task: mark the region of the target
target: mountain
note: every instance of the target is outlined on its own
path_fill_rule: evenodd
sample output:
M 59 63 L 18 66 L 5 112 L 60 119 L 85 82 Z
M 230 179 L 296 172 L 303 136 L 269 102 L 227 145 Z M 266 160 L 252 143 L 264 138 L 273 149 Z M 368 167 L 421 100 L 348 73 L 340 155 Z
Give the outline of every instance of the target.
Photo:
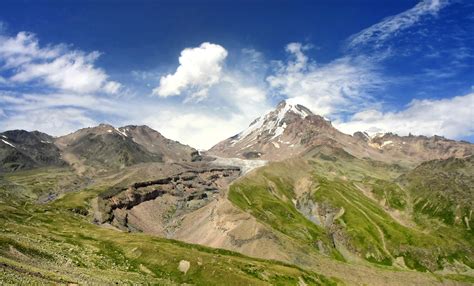
M 166 138 L 158 132 L 146 126 L 127 126 L 118 128 L 105 124 L 100 124 L 99 126 L 81 129 L 71 134 L 55 138 L 47 134 L 36 131 L 13 130 L 0 133 L 0 172 L 7 172 L 52 166 L 59 167 L 69 165 L 75 168 L 78 173 L 83 174 L 87 171 L 98 172 L 105 172 L 130 166 L 134 164 L 152 162 L 171 163 L 199 161 L 201 157 L 196 149 Z
M 429 161 L 412 170 L 401 169 L 394 165 L 355 157 L 340 149 L 320 145 L 303 156 L 272 163 L 244 177 L 230 186 L 228 197 L 231 202 L 245 212 L 251 214 L 259 222 L 269 227 L 274 234 L 283 233 L 305 250 L 297 253 L 288 253 L 291 263 L 309 267 L 313 265 L 309 256 L 316 252 L 334 260 L 341 260 L 361 265 L 367 262 L 402 269 L 409 269 L 438 273 L 471 275 L 474 261 L 473 231 L 470 227 L 473 197 L 472 186 L 473 182 L 472 157 Z M 417 284 L 405 281 L 399 284 Z M 380 283 L 370 282 L 375 285 Z
M 377 149 L 387 157 L 398 158 L 403 158 L 403 160 L 419 163 L 425 161 L 439 159 L 445 159 L 453 157 L 462 158 L 470 156 L 474 154 L 474 144 L 464 141 L 457 141 L 448 139 L 441 136 L 435 135 L 431 137 L 423 136 L 415 136 L 411 135 L 407 136 L 400 136 L 392 133 L 378 134 L 370 137 L 367 133 L 357 132 L 352 136 L 365 143 L 370 147 Z
M 51 166 L 64 166 L 66 163 L 61 159 L 60 150 L 53 144 L 54 138 L 46 134 L 36 131 L 30 132 L 23 130 L 13 130 L 0 133 L 0 172 L 8 172 L 42 167 Z
M 474 154 L 474 145 L 468 142 L 449 140 L 439 136 L 428 137 L 424 136 L 400 136 L 390 133 L 370 137 L 367 133 L 357 132 L 352 136 L 342 133 L 333 126 L 329 120 L 314 114 L 307 108 L 301 105 L 294 105 L 282 100 L 275 109 L 253 121 L 246 130 L 217 144 L 209 150 L 210 154 L 225 157 L 237 157 L 249 159 L 259 158 L 274 161 L 285 159 L 304 154 L 316 146 L 324 145 L 343 149 L 350 154 L 359 158 L 369 158 L 380 161 L 413 166 L 427 160 L 442 159 L 453 157 L 464 157 Z
M 136 143 L 117 129 L 110 125 L 102 124 L 96 127 L 81 129 L 71 134 L 57 138 L 55 143 L 64 155 L 64 159 L 70 164 L 74 166 L 84 166 L 91 167 L 100 171 L 106 171 L 111 168 L 114 169 L 121 168 L 135 164 L 145 162 L 163 162 L 163 155 L 158 153 L 153 153 L 149 151 L 144 147 Z
M 208 151 L 212 154 L 227 157 L 239 157 L 248 159 L 259 158 L 269 160 L 279 160 L 291 157 L 299 154 L 306 150 L 309 146 L 319 144 L 339 144 L 338 142 L 350 137 L 340 132 L 333 127 L 329 121 L 320 116 L 314 114 L 308 109 L 301 105 L 292 105 L 283 101 L 278 104 L 276 109 L 254 120 L 247 129 L 238 134 L 219 143 Z
M 193 148 L 175 141 L 165 138 L 163 135 L 147 126 L 142 126 L 128 125 L 130 126 L 121 127 L 117 129 L 121 134 L 130 138 L 136 143 L 144 147 L 149 152 L 157 154 L 162 154 L 164 162 L 198 161 L 200 158 L 199 152 Z

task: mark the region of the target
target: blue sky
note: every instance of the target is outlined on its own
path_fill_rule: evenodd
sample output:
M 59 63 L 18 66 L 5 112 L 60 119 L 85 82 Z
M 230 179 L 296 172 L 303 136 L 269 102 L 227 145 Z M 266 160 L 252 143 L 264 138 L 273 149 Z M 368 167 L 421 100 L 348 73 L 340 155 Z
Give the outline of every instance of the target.
M 439 0 L 413 1 L 357 1 L 353 0 L 319 1 L 11 1 L 0 2 L 0 129 L 36 129 L 55 135 L 62 135 L 80 128 L 106 122 L 118 126 L 129 124 L 147 124 L 169 137 L 199 148 L 207 148 L 245 128 L 254 118 L 271 109 L 282 99 L 306 105 L 315 112 L 332 120 L 335 126 L 348 133 L 356 131 L 408 133 L 430 135 L 438 134 L 451 138 L 474 141 L 474 4 L 470 1 Z

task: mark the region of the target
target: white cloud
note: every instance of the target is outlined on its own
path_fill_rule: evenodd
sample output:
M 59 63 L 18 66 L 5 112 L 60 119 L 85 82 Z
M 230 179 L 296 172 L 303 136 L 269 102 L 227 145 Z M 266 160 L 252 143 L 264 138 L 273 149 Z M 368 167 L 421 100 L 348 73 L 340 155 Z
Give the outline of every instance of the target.
M 414 100 L 403 110 L 395 112 L 382 112 L 378 110 L 365 110 L 354 114 L 348 122 L 334 122 L 334 125 L 342 131 L 351 134 L 356 131 L 367 131 L 372 133 L 379 132 L 392 132 L 401 135 L 408 135 L 409 133 L 427 135 L 441 135 L 450 138 L 458 138 L 464 136 L 469 136 L 474 134 L 474 92 L 466 95 L 445 99 L 433 100 L 429 99 L 421 100 Z
M 377 46 L 386 40 L 421 21 L 424 17 L 429 15 L 434 16 L 443 8 L 449 4 L 449 0 L 423 0 L 412 8 L 394 16 L 387 17 L 382 21 L 350 37 L 348 45 L 349 48 L 354 48 L 360 45 L 372 45 Z
M 119 92 L 122 87 L 123 86 L 119 83 L 115 81 L 110 81 L 106 83 L 103 88 L 105 92 L 111 94 L 115 94 Z
M 0 130 L 24 129 L 27 130 L 39 130 L 51 135 L 62 135 L 70 133 L 84 127 L 97 125 L 97 122 L 87 115 L 87 112 L 83 110 L 75 108 L 63 108 L 59 109 L 43 109 L 26 112 L 18 113 L 12 116 L 8 117 L 4 120 L 0 121 Z
M 108 76 L 105 71 L 95 66 L 94 64 L 100 54 L 97 52 L 85 53 L 78 50 L 71 50 L 64 44 L 52 46 L 40 47 L 39 42 L 35 35 L 27 32 L 20 32 L 14 37 L 0 35 L 0 62 L 4 64 L 0 71 L 13 74 L 8 77 L 3 76 L 3 79 L 14 85 L 23 84 L 37 81 L 42 84 L 55 89 L 80 93 L 103 92 L 112 94 L 117 92 L 121 89 L 121 84 L 108 80 Z
M 179 60 L 179 65 L 174 74 L 169 74 L 165 76 L 161 77 L 159 86 L 153 90 L 153 93 L 161 97 L 175 96 L 179 95 L 185 90 L 191 90 L 191 98 L 196 98 L 200 99 L 205 98 L 208 94 L 209 88 L 220 81 L 224 61 L 227 56 L 227 51 L 220 45 L 204 42 L 199 47 L 191 48 L 187 48 L 182 51 Z
M 230 130 L 235 129 L 240 127 L 239 123 L 233 118 L 226 119 L 219 114 L 199 111 L 185 110 L 187 111 L 167 109 L 159 112 L 157 116 L 149 116 L 143 119 L 143 123 L 146 124 L 162 133 L 165 136 L 200 149 L 208 149 L 218 142 L 233 135 Z
M 267 80 L 271 87 L 284 96 L 288 98 L 290 102 L 302 104 L 310 108 L 315 112 L 323 116 L 335 115 L 350 111 L 354 111 L 370 103 L 369 91 L 376 89 L 381 87 L 382 80 L 371 62 L 361 57 L 357 58 L 344 57 L 333 61 L 324 65 L 318 65 L 310 61 L 303 52 L 303 46 L 297 43 L 293 43 L 288 45 L 286 49 L 294 59 L 290 59 L 286 64 L 280 62 L 279 67 L 274 75 L 269 76 Z
M 117 117 L 121 115 L 127 107 L 121 102 L 112 99 L 90 95 L 70 93 L 28 94 L 13 92 L 5 92 L 0 91 L 0 102 L 2 103 L 3 115 L 0 121 L 0 130 L 18 129 L 35 130 L 39 130 L 52 135 L 62 135 L 74 131 L 79 128 L 96 125 L 96 120 L 97 116 Z
M 46 94 L 48 95 L 40 94 L 22 94 L 14 93 L 8 94 L 0 93 L 0 100 L 8 105 L 4 107 L 6 109 L 16 113 L 20 113 L 35 110 L 54 108 L 64 108 L 71 107 L 84 109 L 101 112 L 101 113 L 110 114 L 118 113 L 120 109 L 120 103 L 112 100 L 91 95 L 56 93 Z
M 207 97 L 201 101 L 190 104 L 170 105 L 160 105 L 140 108 L 140 114 L 130 115 L 141 124 L 146 124 L 159 131 L 165 136 L 200 149 L 208 149 L 218 142 L 236 134 L 247 127 L 254 119 L 273 107 L 267 96 L 267 91 L 264 85 L 259 85 L 253 82 L 254 76 L 250 74 L 242 74 L 237 71 L 226 71 L 222 76 L 221 80 L 210 89 Z

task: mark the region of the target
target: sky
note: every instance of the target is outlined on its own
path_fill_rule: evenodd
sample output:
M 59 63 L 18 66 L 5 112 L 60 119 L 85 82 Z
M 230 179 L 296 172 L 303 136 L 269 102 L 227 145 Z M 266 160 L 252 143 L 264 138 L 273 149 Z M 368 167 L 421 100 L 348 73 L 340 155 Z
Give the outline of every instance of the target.
M 107 123 L 117 126 L 146 124 L 165 136 L 200 149 L 206 149 L 246 128 L 255 118 L 273 109 L 281 100 L 306 106 L 315 113 L 330 119 L 335 127 L 348 134 L 358 131 L 396 133 L 400 135 L 439 135 L 454 139 L 474 142 L 474 2 L 467 0 L 404 0 L 266 1 L 260 0 L 222 1 L 86 1 L 2 0 L 0 4 L 0 131 L 14 129 L 37 130 L 56 136 L 64 135 L 81 128 Z

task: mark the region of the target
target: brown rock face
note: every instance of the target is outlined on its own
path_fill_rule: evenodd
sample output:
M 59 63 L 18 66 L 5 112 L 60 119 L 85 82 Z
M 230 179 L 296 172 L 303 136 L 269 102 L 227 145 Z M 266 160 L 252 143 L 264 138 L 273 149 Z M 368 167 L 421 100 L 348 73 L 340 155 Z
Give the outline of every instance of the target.
M 165 231 L 170 219 L 180 216 L 202 207 L 214 199 L 226 185 L 240 175 L 240 167 L 220 167 L 214 166 L 188 170 L 172 176 L 155 180 L 135 183 L 127 188 L 115 188 L 101 194 L 98 199 L 98 213 L 95 218 L 96 224 L 109 223 L 121 229 L 156 232 L 157 228 Z M 154 212 L 162 215 L 151 220 L 148 215 Z M 165 233 L 158 233 L 165 236 Z

